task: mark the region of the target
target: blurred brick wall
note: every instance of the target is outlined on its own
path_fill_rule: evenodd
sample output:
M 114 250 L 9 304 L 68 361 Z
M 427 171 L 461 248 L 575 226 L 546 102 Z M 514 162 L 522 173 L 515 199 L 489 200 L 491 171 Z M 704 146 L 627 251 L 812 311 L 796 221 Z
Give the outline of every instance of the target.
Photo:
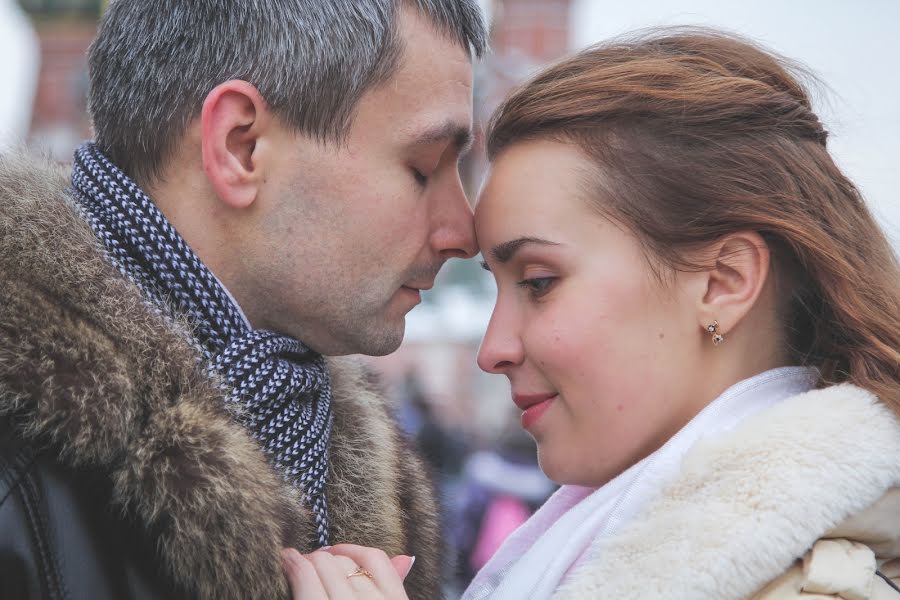
M 30 143 L 39 148 L 47 149 L 53 157 L 67 161 L 77 142 L 90 137 L 89 121 L 86 110 L 86 96 L 88 85 L 86 58 L 87 49 L 96 31 L 96 24 L 90 21 L 66 20 L 59 21 L 49 20 L 44 22 L 36 22 L 35 27 L 40 41 L 41 55 L 41 65 L 31 125 Z
M 55 157 L 66 158 L 76 143 L 90 135 L 85 96 L 87 89 L 86 51 L 96 30 L 96 24 L 89 20 L 67 19 L 41 19 L 36 24 L 42 52 L 40 74 L 31 127 L 31 141 L 38 146 L 48 148 Z M 479 65 L 479 96 L 476 100 L 476 123 L 482 125 L 498 102 L 510 88 L 537 69 L 563 55 L 568 47 L 571 0 L 495 0 L 493 4 L 492 53 Z M 474 187 L 483 170 L 478 164 L 467 168 L 469 182 Z M 477 151 L 473 162 L 480 162 Z
M 544 63 L 555 59 L 563 54 L 568 48 L 570 0 L 506 0 L 496 3 L 492 36 L 494 54 L 508 54 L 512 52 L 520 52 L 528 56 L 536 62 Z

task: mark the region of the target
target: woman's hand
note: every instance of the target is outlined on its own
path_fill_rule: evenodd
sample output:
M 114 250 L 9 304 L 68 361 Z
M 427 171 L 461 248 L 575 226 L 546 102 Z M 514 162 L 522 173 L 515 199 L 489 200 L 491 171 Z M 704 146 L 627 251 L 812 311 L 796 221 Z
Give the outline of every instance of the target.
M 353 600 L 357 599 L 390 600 L 408 600 L 402 582 L 410 570 L 415 559 L 409 556 L 388 557 L 384 552 L 378 549 L 346 544 L 343 544 L 304 555 L 293 549 L 285 549 L 282 553 L 284 571 L 291 588 L 293 600 Z

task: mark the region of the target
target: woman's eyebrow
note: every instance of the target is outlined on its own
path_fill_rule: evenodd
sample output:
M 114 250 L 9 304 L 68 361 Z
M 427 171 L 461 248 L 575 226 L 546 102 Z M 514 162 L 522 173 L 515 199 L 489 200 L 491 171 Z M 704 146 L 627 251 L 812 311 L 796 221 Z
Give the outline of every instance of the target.
M 528 244 L 534 244 L 554 246 L 558 246 L 560 244 L 545 239 L 534 237 L 526 236 L 498 244 L 493 247 L 490 252 L 494 259 L 500 263 L 505 263 L 512 259 L 515 254 L 524 246 Z

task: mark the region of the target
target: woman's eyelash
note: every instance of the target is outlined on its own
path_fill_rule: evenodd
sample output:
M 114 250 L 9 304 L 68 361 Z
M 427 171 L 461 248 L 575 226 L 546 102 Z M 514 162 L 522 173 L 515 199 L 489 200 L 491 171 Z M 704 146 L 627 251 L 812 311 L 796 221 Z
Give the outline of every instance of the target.
M 534 278 L 528 278 L 518 282 L 518 285 L 528 290 L 532 296 L 537 297 L 541 296 L 549 291 L 550 288 L 557 278 L 555 277 L 538 277 Z

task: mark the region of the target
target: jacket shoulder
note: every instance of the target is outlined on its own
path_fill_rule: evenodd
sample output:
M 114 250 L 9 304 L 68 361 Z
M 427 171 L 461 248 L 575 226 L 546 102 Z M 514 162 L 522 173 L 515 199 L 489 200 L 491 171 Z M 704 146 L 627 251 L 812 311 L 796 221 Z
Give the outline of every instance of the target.
M 3 423 L 0 427 L 0 511 L 5 506 L 10 506 L 6 503 L 21 487 L 23 478 L 34 465 L 34 457 L 29 446 L 12 433 Z
M 855 600 L 900 600 L 900 591 L 895 582 L 879 571 L 875 551 L 865 544 L 846 539 L 819 539 L 808 552 L 785 572 L 762 589 L 750 600 L 816 600 L 820 599 Z
M 11 221 L 16 220 L 46 206 L 48 199 L 63 197 L 68 189 L 68 171 L 66 167 L 43 158 L 24 153 L 0 152 L 0 227 L 8 225 Z
M 38 462 L 30 446 L 12 433 L 12 429 L 4 421 L 0 425 L 0 597 L 22 597 L 61 598 L 65 596 L 59 562 L 52 546 L 46 511 L 47 503 L 37 482 L 40 478 Z

